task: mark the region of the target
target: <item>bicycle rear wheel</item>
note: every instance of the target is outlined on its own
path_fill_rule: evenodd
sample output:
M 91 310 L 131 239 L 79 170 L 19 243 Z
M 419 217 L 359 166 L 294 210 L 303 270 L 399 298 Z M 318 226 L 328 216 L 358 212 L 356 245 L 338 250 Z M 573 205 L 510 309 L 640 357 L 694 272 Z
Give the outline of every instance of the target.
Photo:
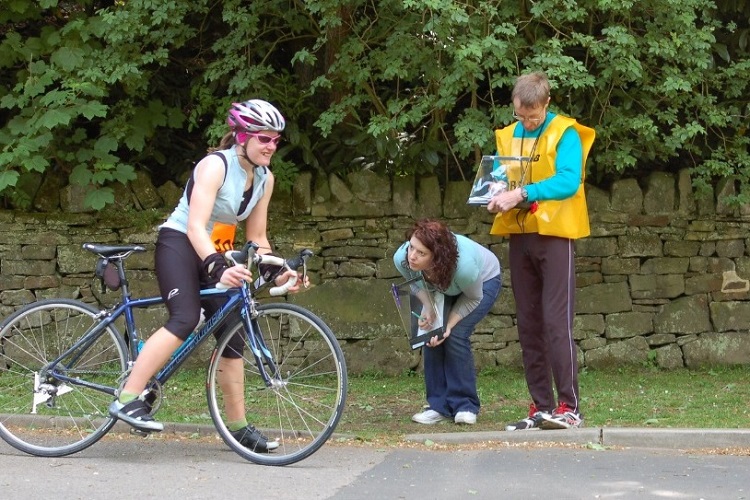
M 108 407 L 114 397 L 113 393 L 59 380 L 46 370 L 48 364 L 80 340 L 82 336 L 98 322 L 96 309 L 82 302 L 68 299 L 47 299 L 25 306 L 7 318 L 0 326 L 0 436 L 13 447 L 35 456 L 58 457 L 75 453 L 93 444 L 109 431 L 116 421 L 108 415 Z M 117 330 L 110 326 L 90 343 L 63 359 L 56 369 L 63 375 L 114 389 L 118 388 L 118 380 L 126 369 L 128 354 L 124 340 Z
M 308 310 L 292 304 L 278 303 L 258 306 L 258 317 L 252 321 L 256 337 L 261 337 L 277 369 L 273 374 L 265 363 L 262 368 L 272 380 L 266 384 L 256 363 L 244 324 L 240 321 L 226 332 L 219 341 L 210 362 L 207 383 L 208 406 L 213 420 L 220 435 L 235 452 L 255 463 L 265 465 L 287 465 L 304 459 L 319 449 L 333 433 L 342 415 L 347 391 L 347 377 L 346 366 L 342 351 L 333 333 L 323 321 Z M 219 385 L 221 353 L 232 348 L 227 345 L 234 335 L 240 335 L 245 343 L 241 359 L 244 373 L 244 390 L 240 397 L 244 398 L 247 420 L 271 440 L 278 440 L 279 447 L 267 453 L 259 453 L 241 445 L 229 432 L 226 406 L 230 398 L 236 398 L 238 394 L 226 394 Z

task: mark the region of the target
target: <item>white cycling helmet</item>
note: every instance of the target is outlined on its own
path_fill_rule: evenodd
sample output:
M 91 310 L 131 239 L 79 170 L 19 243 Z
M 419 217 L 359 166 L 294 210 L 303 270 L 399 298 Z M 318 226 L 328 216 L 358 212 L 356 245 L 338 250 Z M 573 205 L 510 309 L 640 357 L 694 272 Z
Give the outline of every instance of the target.
M 252 99 L 241 103 L 233 103 L 228 113 L 227 122 L 231 129 L 236 132 L 255 132 L 263 130 L 271 130 L 281 133 L 285 127 L 285 120 L 276 107 L 266 101 L 257 99 Z

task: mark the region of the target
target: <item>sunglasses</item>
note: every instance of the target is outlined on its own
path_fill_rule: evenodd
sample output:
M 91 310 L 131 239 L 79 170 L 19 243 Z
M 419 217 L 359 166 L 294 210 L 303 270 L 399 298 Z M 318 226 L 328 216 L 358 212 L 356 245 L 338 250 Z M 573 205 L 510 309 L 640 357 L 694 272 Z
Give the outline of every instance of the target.
M 272 143 L 276 145 L 282 140 L 280 135 L 273 137 L 259 133 L 248 133 L 249 137 L 250 136 L 256 137 L 260 143 L 266 145 Z

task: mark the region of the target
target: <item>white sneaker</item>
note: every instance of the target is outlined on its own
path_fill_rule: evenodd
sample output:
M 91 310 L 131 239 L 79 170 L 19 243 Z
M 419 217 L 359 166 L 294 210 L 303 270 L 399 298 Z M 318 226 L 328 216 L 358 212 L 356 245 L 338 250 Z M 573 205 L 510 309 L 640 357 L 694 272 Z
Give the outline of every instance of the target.
M 472 425 L 476 423 L 477 417 L 475 413 L 468 411 L 460 411 L 455 414 L 454 421 L 457 424 L 465 424 Z
M 416 414 L 412 416 L 412 420 L 417 423 L 428 425 L 436 424 L 443 421 L 448 419 L 448 418 L 435 411 L 431 409 L 428 409 L 424 411 Z

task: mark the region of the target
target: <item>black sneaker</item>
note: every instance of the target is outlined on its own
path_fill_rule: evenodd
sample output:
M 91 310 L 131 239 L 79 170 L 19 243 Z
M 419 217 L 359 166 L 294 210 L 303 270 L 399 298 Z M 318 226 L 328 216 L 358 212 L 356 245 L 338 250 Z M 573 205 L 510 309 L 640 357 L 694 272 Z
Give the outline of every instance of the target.
M 117 400 L 113 401 L 109 407 L 109 414 L 113 417 L 122 420 L 137 429 L 145 432 L 162 431 L 164 427 L 162 423 L 155 421 L 150 414 L 150 408 L 142 399 L 136 399 L 124 404 Z
M 528 417 L 517 422 L 506 425 L 506 431 L 533 430 L 539 429 L 543 421 L 551 415 L 546 412 L 538 410 L 535 404 L 531 403 L 530 407 Z
M 263 453 L 267 453 L 278 448 L 279 444 L 276 440 L 271 441 L 252 425 L 248 425 L 244 428 L 230 432 L 234 439 L 235 439 L 243 446 L 254 452 Z

